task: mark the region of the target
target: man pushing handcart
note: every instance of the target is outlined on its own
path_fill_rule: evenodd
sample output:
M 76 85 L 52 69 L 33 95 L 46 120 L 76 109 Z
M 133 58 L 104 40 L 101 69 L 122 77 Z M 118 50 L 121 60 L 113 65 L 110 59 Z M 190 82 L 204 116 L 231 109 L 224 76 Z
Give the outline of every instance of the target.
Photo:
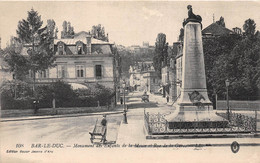
M 98 123 L 98 118 L 96 121 L 95 128 L 94 126 L 93 132 L 89 132 L 89 133 L 91 136 L 90 140 L 92 144 L 93 142 L 93 140 L 96 139 L 100 139 L 100 143 L 101 142 L 105 143 L 107 141 L 106 138 L 107 128 L 107 124 L 106 115 L 103 115 L 103 120 L 102 118 L 101 123 Z

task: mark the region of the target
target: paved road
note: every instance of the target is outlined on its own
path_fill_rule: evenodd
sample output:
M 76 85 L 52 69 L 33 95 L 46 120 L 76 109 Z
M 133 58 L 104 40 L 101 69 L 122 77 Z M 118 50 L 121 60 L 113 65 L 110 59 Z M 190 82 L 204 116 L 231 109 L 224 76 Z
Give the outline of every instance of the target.
M 24 121 L 2 122 L 0 124 L 0 132 L 1 154 L 13 159 L 14 157 L 19 155 L 6 154 L 6 150 L 10 150 L 17 149 L 15 144 L 24 144 L 24 149 L 32 149 L 31 146 L 37 143 L 43 144 L 62 143 L 66 148 L 62 150 L 54 149 L 55 155 L 47 155 L 47 157 L 55 159 L 57 155 L 62 159 L 66 159 L 70 155 L 75 154 L 83 156 L 90 151 L 94 153 L 91 154 L 99 153 L 99 149 L 81 148 L 70 150 L 75 144 L 80 145 L 91 145 L 89 138 L 91 137 L 88 132 L 93 130 L 96 120 L 102 118 L 102 116 L 92 116 L 72 117 L 52 119 L 45 119 Z M 143 121 L 143 113 L 145 108 L 146 112 L 154 113 L 163 112 L 173 112 L 174 108 L 167 105 L 166 106 L 163 100 L 156 96 L 151 96 L 150 101 L 151 102 L 145 103 L 140 100 L 141 93 L 129 93 L 128 98 L 129 109 L 127 115 L 129 121 Z M 107 140 L 112 143 L 117 140 L 119 128 L 123 117 L 121 114 L 107 116 L 108 124 Z M 178 148 L 178 150 L 172 149 L 162 149 L 159 151 L 156 148 L 147 150 L 152 152 L 159 152 L 163 157 L 167 153 L 174 151 L 178 151 L 180 153 L 185 153 L 187 152 L 192 153 L 196 152 L 201 154 L 206 153 L 203 151 L 211 151 L 213 148 L 201 148 L 196 149 L 194 148 Z M 128 156 L 127 152 L 123 149 L 115 149 L 107 151 L 105 151 L 105 155 L 110 156 L 111 152 L 112 151 L 116 154 L 119 150 L 122 152 L 121 156 Z M 171 142 L 170 140 L 150 140 L 149 142 L 153 144 L 156 143 L 166 144 Z M 134 148 L 134 156 L 142 160 L 143 155 L 140 155 L 141 150 Z M 19 156 L 17 161 L 21 162 L 21 159 L 27 160 L 28 155 L 22 154 Z M 40 158 L 36 155 L 29 155 L 31 157 L 38 162 Z M 259 148 L 248 147 L 247 150 L 252 151 L 259 150 Z M 224 154 L 220 148 L 217 148 L 213 151 Z M 178 140 L 177 143 L 185 143 L 184 140 Z M 65 160 L 68 162 L 75 162 L 72 160 Z M 100 159 L 99 156 L 95 156 L 95 159 Z M 257 160 L 258 156 L 253 155 Z M 108 161 L 101 158 L 101 161 Z M 230 148 L 226 148 L 230 153 Z M 173 140 L 170 144 L 174 144 Z M 113 159 L 109 161 L 113 162 Z M 156 158 L 152 156 L 151 158 Z
M 9 145 L 13 146 L 14 144 L 23 142 L 26 144 L 30 144 L 33 142 L 47 142 L 45 143 L 54 142 L 64 142 L 62 143 L 71 142 L 75 143 L 78 142 L 86 144 L 90 144 L 89 138 L 90 138 L 89 132 L 92 131 L 97 119 L 101 119 L 103 117 L 99 115 L 100 116 L 93 116 L 71 117 L 63 118 L 47 119 L 43 119 L 24 121 L 2 122 L 0 123 L 1 127 L 0 129 L 1 137 L 0 142 L 1 140 L 1 145 L 5 146 L 9 146 Z M 107 137 L 108 141 L 116 141 L 117 137 L 117 133 L 120 123 L 123 118 L 123 114 L 116 114 L 107 116 L 108 124 L 108 130 Z M 140 108 L 142 104 L 140 101 L 139 104 L 133 106 L 129 111 L 128 116 L 135 116 L 139 115 L 139 112 L 133 112 L 131 109 Z M 154 105 L 151 103 L 146 105 L 147 108 L 150 105 Z M 130 98 L 134 94 L 129 94 Z M 132 100 L 136 99 L 135 96 Z M 128 100 L 131 101 L 131 98 Z

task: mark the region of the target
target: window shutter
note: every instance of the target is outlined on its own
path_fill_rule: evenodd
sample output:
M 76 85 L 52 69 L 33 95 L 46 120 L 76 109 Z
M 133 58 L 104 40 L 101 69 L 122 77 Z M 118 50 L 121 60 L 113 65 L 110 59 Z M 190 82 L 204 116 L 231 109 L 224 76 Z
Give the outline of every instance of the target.
M 58 78 L 61 78 L 61 66 L 58 66 Z
M 105 77 L 104 74 L 104 67 L 105 66 L 101 65 L 101 77 L 104 78 Z

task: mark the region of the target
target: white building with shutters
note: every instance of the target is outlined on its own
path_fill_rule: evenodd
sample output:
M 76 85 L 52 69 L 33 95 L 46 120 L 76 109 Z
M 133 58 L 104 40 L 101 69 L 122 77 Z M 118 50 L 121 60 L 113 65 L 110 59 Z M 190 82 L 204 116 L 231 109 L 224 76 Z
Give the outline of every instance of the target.
M 53 82 L 60 80 L 69 83 L 78 83 L 87 85 L 93 83 L 97 83 L 105 86 L 110 88 L 114 88 L 115 72 L 116 66 L 114 62 L 114 56 L 112 52 L 112 44 L 108 42 L 99 40 L 93 38 L 89 33 L 83 31 L 75 34 L 74 38 L 58 39 L 54 39 L 54 50 L 56 57 L 56 59 L 54 63 L 55 67 L 50 68 L 42 72 L 36 73 L 36 83 L 43 84 Z

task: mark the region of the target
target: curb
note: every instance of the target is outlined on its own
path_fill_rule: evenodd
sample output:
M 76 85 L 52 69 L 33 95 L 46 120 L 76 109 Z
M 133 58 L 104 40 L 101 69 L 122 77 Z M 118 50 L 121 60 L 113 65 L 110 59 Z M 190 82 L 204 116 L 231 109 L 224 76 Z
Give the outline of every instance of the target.
M 3 119 L 1 118 L 0 122 L 18 121 L 30 120 L 45 119 L 63 118 L 70 117 L 74 117 L 89 116 L 100 115 L 107 114 L 105 115 L 119 114 L 125 112 L 123 111 L 117 111 L 113 112 L 102 112 L 94 113 L 82 114 L 66 115 L 62 115 L 56 116 L 58 115 L 53 116 L 37 117 L 29 118 L 31 117 L 25 118 L 27 117 L 15 118 L 11 119 L 13 118 L 8 119 L 10 118 Z

